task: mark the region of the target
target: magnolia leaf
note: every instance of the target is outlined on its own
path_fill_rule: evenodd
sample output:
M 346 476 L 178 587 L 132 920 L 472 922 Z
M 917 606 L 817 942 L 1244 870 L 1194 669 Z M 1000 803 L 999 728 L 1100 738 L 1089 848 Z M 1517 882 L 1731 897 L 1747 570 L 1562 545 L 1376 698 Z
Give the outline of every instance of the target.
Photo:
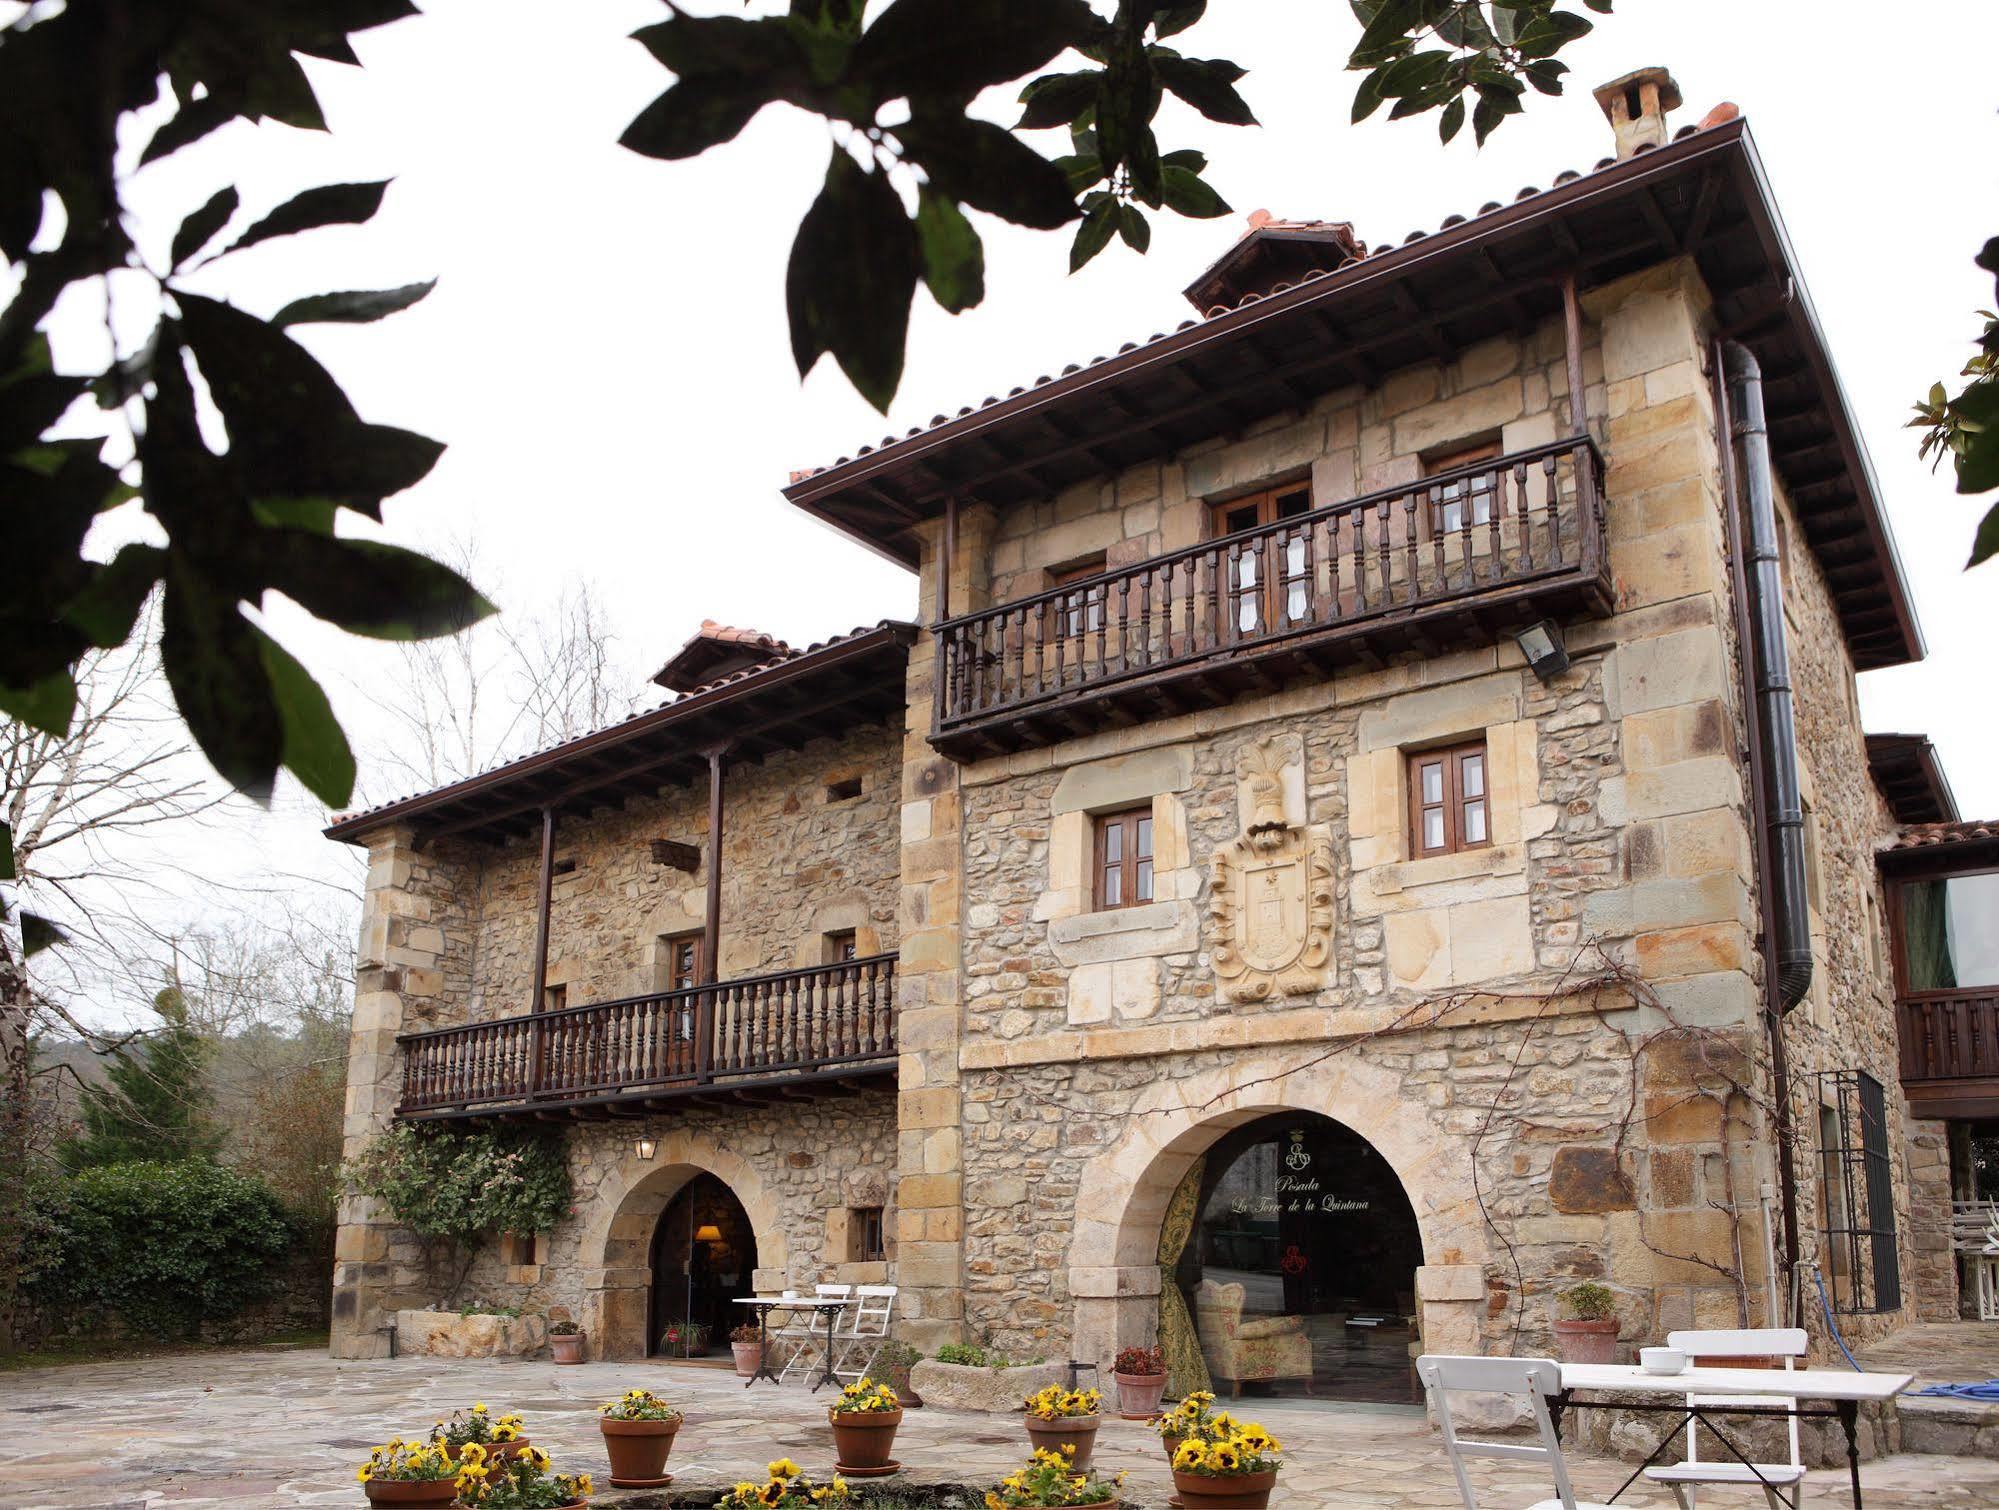
M 1120 204 L 1117 220 L 1117 227 L 1120 238 L 1135 251 L 1142 255 L 1149 250 L 1151 232 L 1149 222 L 1141 210 L 1131 204 Z
M 42 915 L 23 910 L 20 914 L 20 924 L 24 957 L 30 957 L 46 949 L 71 943 L 70 935 L 59 926 Z
M 109 649 L 125 643 L 145 602 L 166 568 L 167 553 L 157 546 L 135 543 L 122 547 L 110 563 L 94 567 L 90 584 L 68 602 L 63 611 L 64 618 L 83 632 L 93 646 Z
M 1074 72 L 1045 75 L 1030 82 L 1020 93 L 1023 113 L 1015 129 L 1043 129 L 1072 123 L 1093 106 L 1104 76 L 1101 70 L 1085 70 Z
M 936 302 L 949 313 L 957 314 L 982 302 L 984 291 L 983 246 L 977 232 L 954 202 L 927 183 L 919 187 L 916 226 L 921 247 L 924 280 Z
M 281 762 L 314 795 L 330 807 L 342 807 L 352 796 L 357 767 L 349 743 L 322 688 L 301 663 L 273 639 L 252 626 L 277 705 L 283 733 Z
M 378 211 L 389 180 L 325 185 L 302 191 L 258 220 L 224 250 L 222 256 L 271 239 L 329 225 L 365 223 Z
M 896 0 L 865 30 L 852 56 L 851 73 L 881 99 L 907 97 L 932 103 L 967 100 L 987 86 L 1007 83 L 1039 70 L 1064 51 L 1103 30 L 1103 24 L 1084 0 Z
M 620 145 L 641 155 L 664 160 L 686 159 L 735 138 L 772 98 L 755 75 L 686 75 L 657 97 L 629 124 L 620 138 Z
M 272 325 L 281 328 L 304 323 L 364 323 L 376 320 L 409 307 L 425 298 L 435 286 L 436 279 L 385 290 L 335 292 L 303 297 L 284 306 L 271 320 Z
M 76 689 L 71 673 L 64 669 L 51 673 L 28 686 L 15 687 L 0 683 L 0 713 L 38 730 L 61 737 L 67 734 L 76 704 Z
M 1074 220 L 1078 213 L 1066 173 L 1001 126 L 963 116 L 925 114 L 894 128 L 905 157 L 921 164 L 932 183 L 955 200 L 1030 228 L 1053 229 Z
M 203 138 L 242 113 L 240 104 L 228 95 L 213 92 L 184 103 L 179 110 L 156 130 L 141 154 L 138 165 L 145 166 Z
M 859 392 L 884 413 L 900 382 L 909 313 L 921 262 L 917 233 L 886 174 L 865 172 L 849 153 L 835 146 L 823 187 L 798 228 L 787 268 L 787 303 L 794 355 L 801 377 L 809 373 L 821 355 L 830 352 Z
M 313 614 L 355 634 L 386 640 L 416 640 L 459 631 L 497 611 L 459 572 L 418 553 L 374 540 L 332 537 L 309 530 L 266 530 L 251 548 L 271 587 L 294 599 Z
M 1194 172 L 1182 167 L 1172 166 L 1162 168 L 1165 204 L 1179 214 L 1192 218 L 1214 218 L 1229 213 L 1230 207 L 1213 188 Z
M 1089 210 L 1079 228 L 1072 244 L 1070 259 L 1071 274 L 1079 270 L 1103 250 L 1117 230 L 1118 220 L 1118 202 L 1107 194 L 1103 199 Z
M 268 803 L 283 751 L 283 726 L 251 625 L 243 618 L 231 593 L 213 586 L 179 553 L 168 576 L 161 618 L 160 657 L 178 709 L 200 748 L 224 779 L 260 803 Z
M 211 240 L 235 213 L 240 202 L 237 190 L 231 185 L 219 191 L 182 221 L 171 243 L 170 265 L 177 269 Z

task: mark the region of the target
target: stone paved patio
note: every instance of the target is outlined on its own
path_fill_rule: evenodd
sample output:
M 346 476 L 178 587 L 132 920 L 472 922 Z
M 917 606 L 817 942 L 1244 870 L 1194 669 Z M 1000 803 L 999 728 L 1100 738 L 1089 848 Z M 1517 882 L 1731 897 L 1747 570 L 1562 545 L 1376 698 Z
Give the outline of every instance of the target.
M 524 1413 L 531 1435 L 569 1469 L 605 1470 L 594 1405 L 633 1384 L 645 1384 L 682 1402 L 689 1421 L 674 1452 L 675 1492 L 720 1486 L 786 1453 L 814 1472 L 831 1466 L 831 1442 L 822 1404 L 798 1388 L 745 1390 L 726 1372 L 651 1364 L 551 1364 L 414 1359 L 337 1363 L 319 1352 L 243 1352 L 30 1370 L 0 1376 L 0 1469 L 14 1510 L 139 1510 L 144 1507 L 363 1505 L 351 1468 L 390 1434 L 418 1435 L 438 1415 L 475 1400 Z M 1405 1507 L 1444 1510 L 1458 1503 L 1447 1465 L 1421 1414 L 1407 1407 L 1328 1407 L 1305 1402 L 1272 1402 L 1253 1411 L 1290 1449 L 1280 1500 L 1286 1507 Z M 1025 1442 L 1017 1419 L 924 1409 L 910 1412 L 898 1437 L 898 1454 L 918 1482 L 982 1484 L 1017 1463 Z M 1881 1510 L 1999 1504 L 1999 1462 L 1903 1455 L 1864 1465 L 1866 1503 Z M 1127 1499 L 1150 1510 L 1164 1505 L 1168 1481 L 1153 1435 L 1141 1425 L 1112 1421 L 1102 1431 L 1097 1457 L 1108 1469 L 1131 1469 Z M 1493 1506 L 1524 1505 L 1548 1493 L 1547 1485 L 1500 1464 L 1478 1473 Z M 1578 1494 L 1603 1498 L 1628 1471 L 1611 1462 L 1571 1457 Z M 1845 1505 L 1844 1475 L 1815 1473 L 1808 1484 L 1807 1505 Z M 669 1503 L 657 1495 L 608 1493 L 598 1503 L 632 1509 Z M 1760 1510 L 1762 1499 L 1708 1491 L 1703 1505 Z M 1663 1510 L 1671 1496 L 1640 1489 L 1620 1503 Z

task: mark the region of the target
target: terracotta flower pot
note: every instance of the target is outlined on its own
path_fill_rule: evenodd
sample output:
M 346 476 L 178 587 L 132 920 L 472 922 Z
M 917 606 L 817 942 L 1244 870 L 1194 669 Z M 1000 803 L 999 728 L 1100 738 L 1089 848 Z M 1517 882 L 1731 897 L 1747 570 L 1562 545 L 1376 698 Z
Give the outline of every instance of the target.
M 1163 1373 L 1156 1375 L 1140 1375 L 1115 1372 L 1113 1376 L 1117 1386 L 1120 1415 L 1128 1419 L 1150 1419 L 1157 1415 L 1168 1377 Z
M 904 1367 L 882 1369 L 875 1375 L 878 1379 L 889 1384 L 895 1391 L 900 1404 L 905 1408 L 923 1406 L 923 1401 L 910 1385 L 910 1367 Z
M 1171 1435 L 1163 1435 L 1161 1441 L 1170 1467 L 1172 1460 L 1184 1438 Z
M 762 1362 L 764 1345 L 761 1341 L 731 1343 L 736 1373 L 740 1377 L 748 1378 L 754 1376 Z
M 1191 1473 L 1176 1469 L 1173 1476 L 1177 1497 L 1186 1510 L 1266 1510 L 1279 1473 L 1274 1469 L 1252 1474 L 1212 1475 Z
M 433 1480 L 395 1480 L 373 1479 L 362 1485 L 370 1504 L 386 1506 L 451 1506 L 456 1498 L 456 1478 Z
M 1029 1414 L 1024 1419 L 1032 1447 L 1064 1454 L 1071 1468 L 1080 1471 L 1089 1468 L 1100 1417 L 1096 1415 L 1042 1419 Z M 1073 1456 L 1066 1453 L 1073 1446 Z
M 509 1461 L 524 1454 L 531 1444 L 528 1438 L 524 1436 L 509 1442 L 495 1442 L 484 1444 L 488 1455 L 488 1460 L 496 1464 Z
M 836 1446 L 836 1468 L 842 1471 L 881 1469 L 889 1467 L 894 1436 L 904 1414 L 899 1408 L 888 1411 L 866 1412 L 828 1412 Z
M 1562 1319 L 1554 1321 L 1554 1332 L 1562 1361 L 1575 1364 L 1616 1364 L 1619 1347 L 1619 1322 L 1613 1318 L 1598 1320 Z
M 610 1463 L 609 1482 L 616 1487 L 658 1487 L 670 1482 L 672 1477 L 664 1472 L 681 1421 L 677 1420 L 628 1420 L 601 1418 L 600 1425 Z
M 554 1334 L 549 1337 L 554 1362 L 558 1364 L 579 1364 L 583 1362 L 584 1335 L 580 1333 Z

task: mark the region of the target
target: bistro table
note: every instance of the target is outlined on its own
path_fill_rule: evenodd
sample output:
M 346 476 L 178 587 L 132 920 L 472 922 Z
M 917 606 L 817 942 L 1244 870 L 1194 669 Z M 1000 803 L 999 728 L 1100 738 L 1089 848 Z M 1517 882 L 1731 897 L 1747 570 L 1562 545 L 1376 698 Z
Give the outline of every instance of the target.
M 820 1378 L 813 1383 L 813 1392 L 824 1385 L 837 1383 L 833 1342 L 839 1314 L 857 1303 L 850 1298 L 817 1295 L 813 1296 L 772 1297 L 766 1296 L 739 1298 L 735 1302 L 758 1309 L 760 1337 L 767 1355 L 767 1315 L 773 1310 L 823 1312 L 827 1317 L 825 1336 L 825 1366 Z M 782 1383 L 780 1376 L 770 1373 L 766 1356 L 746 1384 L 746 1388 L 759 1377 L 769 1377 L 773 1383 Z
M 1755 1474 L 1754 1465 L 1709 1418 L 1709 1414 L 1768 1416 L 1781 1419 L 1794 1411 L 1801 1418 L 1837 1418 L 1845 1432 L 1853 1505 L 1860 1510 L 1862 1500 L 1856 1432 L 1859 1404 L 1886 1401 L 1906 1390 L 1913 1381 L 1913 1374 L 1859 1372 L 1821 1368 L 1781 1369 L 1690 1366 L 1675 1374 L 1652 1374 L 1637 1365 L 1560 1364 L 1561 1391 L 1549 1400 L 1551 1418 L 1558 1436 L 1565 1409 L 1627 1410 L 1678 1415 L 1682 1421 L 1666 1434 L 1650 1455 L 1609 1498 L 1613 1501 L 1667 1450 L 1683 1424 L 1690 1432 L 1696 1422 L 1706 1425 L 1733 1457 Z M 1689 1405 L 1689 1394 L 1768 1397 L 1774 1404 L 1770 1409 Z M 1671 1403 L 1646 1404 L 1574 1400 L 1575 1391 L 1607 1391 L 1675 1398 Z M 1831 1410 L 1796 1408 L 1803 1400 L 1830 1401 Z

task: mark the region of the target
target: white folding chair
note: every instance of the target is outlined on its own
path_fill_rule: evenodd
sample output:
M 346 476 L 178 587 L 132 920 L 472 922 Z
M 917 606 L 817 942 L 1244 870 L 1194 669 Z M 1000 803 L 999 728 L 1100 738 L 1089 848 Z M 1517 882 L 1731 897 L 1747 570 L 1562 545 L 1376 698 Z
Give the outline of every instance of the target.
M 780 1382 L 790 1378 L 795 1370 L 803 1377 L 809 1378 L 815 1368 L 823 1366 L 827 1348 L 829 1322 L 825 1307 L 802 1307 L 795 1315 L 803 1325 L 798 1332 L 792 1332 L 789 1322 L 782 1334 L 793 1348 L 780 1373 Z M 824 1299 L 845 1299 L 851 1296 L 853 1288 L 851 1284 L 819 1284 L 814 1287 L 815 1296 Z
M 840 1378 L 858 1379 L 867 1375 L 888 1333 L 898 1287 L 891 1285 L 859 1285 L 854 1292 L 857 1304 L 835 1333 L 836 1352 L 835 1375 Z
M 1770 1510 L 1799 1510 L 1805 1469 L 1802 1463 L 1797 1402 L 1750 1395 L 1688 1393 L 1687 1407 L 1722 1411 L 1783 1405 L 1787 1414 L 1789 1461 L 1781 1464 L 1749 1464 L 1734 1459 L 1700 1460 L 1698 1422 L 1687 1421 L 1687 1457 L 1680 1463 L 1647 1468 L 1646 1478 L 1670 1486 L 1682 1510 L 1695 1510 L 1697 1485 L 1712 1484 L 1762 1488 Z M 1667 1345 L 1695 1359 L 1711 1360 L 1725 1367 L 1728 1361 L 1781 1359 L 1781 1367 L 1788 1372 L 1808 1351 L 1808 1336 L 1803 1329 L 1694 1330 L 1669 1332 Z
M 1560 1391 L 1560 1367 L 1554 1360 L 1425 1355 L 1417 1359 L 1417 1371 L 1436 1416 L 1466 1510 L 1480 1510 L 1464 1462 L 1474 1457 L 1545 1464 L 1553 1480 L 1557 1496 L 1536 1501 L 1528 1510 L 1614 1510 L 1608 1505 L 1575 1499 L 1560 1444 L 1547 1405 L 1548 1397 Z M 1453 1391 L 1528 1397 L 1541 1445 L 1472 1441 L 1458 1437 L 1448 1398 Z

